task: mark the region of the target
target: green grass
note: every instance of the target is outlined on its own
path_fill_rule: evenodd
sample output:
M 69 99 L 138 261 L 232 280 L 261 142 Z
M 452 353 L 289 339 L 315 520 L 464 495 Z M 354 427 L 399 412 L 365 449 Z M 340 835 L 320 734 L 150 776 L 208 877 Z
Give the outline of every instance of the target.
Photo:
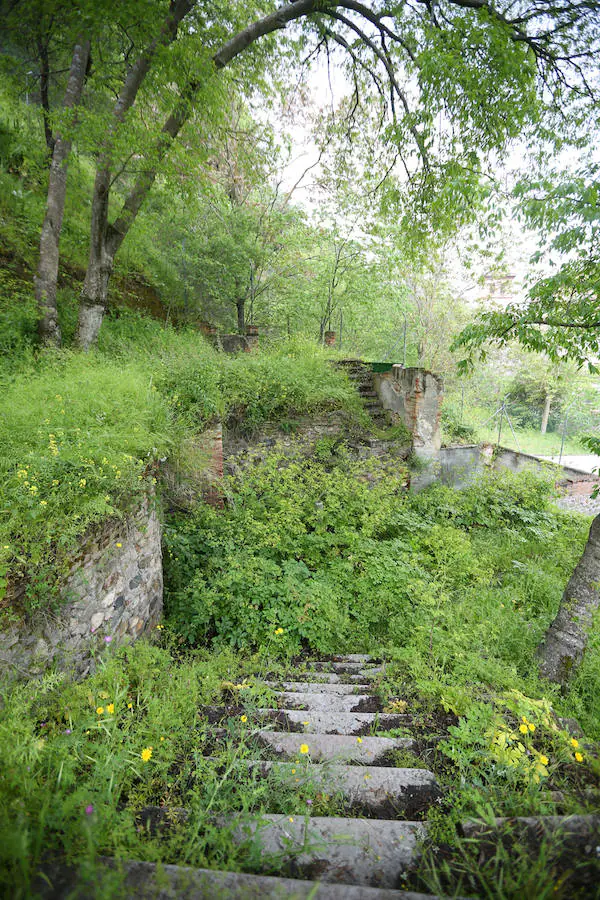
M 500 442 L 502 446 L 537 456 L 558 456 L 561 448 L 562 434 L 554 432 L 548 432 L 544 435 L 533 429 L 515 429 L 515 436 L 511 431 L 508 423 L 504 420 Z M 566 436 L 564 442 L 563 455 L 579 455 L 589 453 L 576 437 Z M 497 421 L 494 427 L 478 428 L 478 435 L 481 440 L 496 443 L 498 436 L 498 426 Z

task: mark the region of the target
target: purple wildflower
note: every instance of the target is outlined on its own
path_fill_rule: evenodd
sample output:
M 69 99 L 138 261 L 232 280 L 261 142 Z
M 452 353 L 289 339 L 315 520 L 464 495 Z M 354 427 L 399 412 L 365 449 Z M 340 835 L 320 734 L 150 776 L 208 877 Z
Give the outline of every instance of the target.
M 72 733 L 71 729 L 69 728 L 67 728 L 64 732 L 64 734 L 68 735 Z
M 108 635 L 107 634 L 104 638 L 104 642 L 107 644 L 109 644 L 112 640 L 112 636 Z
M 89 816 L 93 814 L 94 810 L 94 806 L 90 803 L 85 809 L 85 813 Z

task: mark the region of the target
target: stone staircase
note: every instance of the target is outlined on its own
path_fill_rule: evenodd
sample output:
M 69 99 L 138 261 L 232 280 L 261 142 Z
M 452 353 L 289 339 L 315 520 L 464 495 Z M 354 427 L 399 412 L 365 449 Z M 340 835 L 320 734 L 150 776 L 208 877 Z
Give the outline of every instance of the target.
M 425 827 L 419 819 L 442 794 L 434 774 L 424 768 L 398 768 L 391 765 L 395 752 L 415 749 L 415 739 L 374 737 L 369 732 L 406 726 L 408 716 L 382 713 L 378 698 L 373 695 L 372 681 L 383 669 L 367 656 L 353 655 L 307 664 L 307 671 L 296 674 L 297 681 L 265 681 L 277 701 L 272 708 L 256 708 L 251 714 L 253 724 L 259 726 L 253 738 L 261 758 L 243 762 L 263 778 L 272 774 L 300 787 L 306 781 L 326 795 L 335 795 L 347 814 L 339 817 L 280 815 L 266 815 L 240 823 L 234 837 L 241 842 L 258 841 L 266 862 L 277 857 L 281 871 L 301 880 L 290 885 L 288 879 L 272 879 L 273 896 L 307 896 L 306 881 L 317 898 L 338 897 L 336 885 L 345 886 L 339 896 L 351 897 L 351 886 L 361 886 L 359 896 L 378 898 L 406 898 L 419 896 L 396 889 L 419 855 L 418 844 L 425 836 Z M 205 709 L 209 722 L 224 722 L 232 711 L 223 706 Z M 257 876 L 243 876 L 245 887 Z
M 373 372 L 370 365 L 357 359 L 346 359 L 335 363 L 339 368 L 343 369 L 354 384 L 363 401 L 364 407 L 377 429 L 386 429 L 390 424 L 390 417 L 383 407 L 374 387 Z
M 414 719 L 403 713 L 383 713 L 373 682 L 384 673 L 384 666 L 369 656 L 358 654 L 304 662 L 292 681 L 267 679 L 259 685 L 272 700 L 271 706 L 215 706 L 202 709 L 202 718 L 209 723 L 210 748 L 225 740 L 243 741 L 244 751 L 231 767 L 231 775 L 248 773 L 260 784 L 266 778 L 295 792 L 308 785 L 321 796 L 334 798 L 341 815 L 312 815 L 312 800 L 302 816 L 291 808 L 279 814 L 243 814 L 241 810 L 218 815 L 217 826 L 228 829 L 234 844 L 247 851 L 253 873 L 197 869 L 175 865 L 157 866 L 151 863 L 103 861 L 108 869 L 118 866 L 124 874 L 126 895 L 132 900 L 247 900 L 293 898 L 309 900 L 435 900 L 434 895 L 404 890 L 419 864 L 422 843 L 427 837 L 426 812 L 441 801 L 443 793 L 434 774 L 425 767 L 402 768 L 394 763 L 409 753 L 416 764 L 423 757 L 425 743 Z M 583 857 L 600 852 L 600 816 L 573 816 L 566 821 L 565 844 L 571 857 Z M 188 821 L 188 811 L 149 807 L 140 813 L 139 825 L 152 832 Z M 565 817 L 553 816 L 545 823 L 539 818 L 510 820 L 516 828 L 538 841 L 547 825 L 550 830 L 565 829 Z M 494 826 L 465 822 L 462 826 L 463 835 L 493 849 L 502 838 L 494 834 Z M 90 895 L 71 893 L 73 886 L 61 872 L 49 874 L 55 888 L 42 896 L 56 898 Z M 373 733 L 393 729 L 403 733 L 396 737 L 377 736 Z M 244 724 L 244 737 L 240 737 L 240 719 Z

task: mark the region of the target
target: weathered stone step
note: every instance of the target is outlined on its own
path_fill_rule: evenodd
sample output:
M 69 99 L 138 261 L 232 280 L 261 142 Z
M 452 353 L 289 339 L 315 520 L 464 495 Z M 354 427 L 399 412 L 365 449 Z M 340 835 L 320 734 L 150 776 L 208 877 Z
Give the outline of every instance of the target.
M 382 738 L 366 736 L 358 741 L 356 737 L 348 735 L 326 734 L 310 734 L 310 757 L 313 762 L 334 761 L 373 766 L 391 765 L 389 761 L 394 751 L 415 751 L 418 745 L 413 738 Z M 261 731 L 256 737 L 260 745 L 277 757 L 292 759 L 298 758 L 299 747 L 303 738 L 296 733 L 285 733 L 269 731 Z
M 379 664 L 382 660 L 369 654 L 334 654 L 330 659 L 335 662 L 353 662 L 367 664 Z
M 289 682 L 265 681 L 265 685 L 271 688 L 282 690 L 286 692 L 312 693 L 316 692 L 337 695 L 351 695 L 364 694 L 370 689 L 370 685 L 366 684 L 324 683 L 313 682 L 309 681 L 297 682 Z M 331 696 L 330 701 L 331 706 L 335 703 L 335 699 Z
M 334 696 L 321 692 L 282 692 L 277 694 L 277 701 L 284 709 L 301 709 L 309 711 L 338 712 L 376 712 L 381 709 L 381 703 L 379 699 L 368 694 L 338 694 Z
M 259 821 L 253 820 L 238 827 L 235 837 L 241 842 L 252 838 L 261 849 L 265 869 L 269 864 L 268 856 L 276 856 L 278 868 L 301 877 L 337 883 L 395 889 L 401 877 L 419 858 L 417 843 L 426 834 L 423 825 L 416 822 L 317 817 L 306 819 L 300 817 L 267 815 Z
M 320 672 L 312 671 L 298 673 L 296 677 L 300 681 L 309 682 L 317 684 L 363 684 L 369 679 L 353 674 L 339 674 L 328 672 Z
M 372 729 L 385 730 L 406 726 L 411 720 L 410 716 L 403 714 L 310 711 L 285 709 L 277 711 L 271 710 L 259 710 L 258 712 L 277 719 L 277 713 L 284 715 L 283 721 L 288 723 L 287 730 L 294 731 L 300 730 L 309 733 L 340 734 L 345 735 L 360 735 L 369 734 Z
M 285 900 L 378 900 L 436 900 L 429 895 L 382 888 L 326 883 L 288 878 L 220 871 L 165 864 L 100 858 L 95 865 L 94 884 L 89 884 L 89 893 L 77 870 L 58 865 L 45 870 L 43 879 L 33 886 L 43 900 L 69 896 L 96 896 L 93 892 L 103 879 L 103 869 L 114 879 L 114 871 L 122 872 L 124 889 L 129 900 Z
M 411 717 L 404 714 L 349 712 L 351 713 L 280 709 L 260 709 L 251 711 L 238 707 L 221 707 L 211 706 L 201 710 L 211 724 L 219 723 L 229 718 L 239 719 L 242 713 L 246 718 L 247 728 L 256 723 L 269 722 L 286 731 L 327 734 L 356 735 L 370 734 L 373 729 L 384 730 L 404 727 L 411 722 Z
M 323 672 L 330 672 L 338 674 L 349 674 L 358 675 L 368 678 L 381 674 L 384 670 L 382 666 L 373 665 L 369 666 L 360 661 L 315 661 L 311 663 L 307 661 L 308 671 Z
M 427 808 L 442 795 L 435 774 L 425 769 L 414 769 L 370 766 L 306 764 L 299 750 L 302 742 L 298 741 L 298 763 L 285 763 L 260 760 L 244 760 L 243 764 L 264 778 L 274 775 L 278 781 L 284 781 L 293 786 L 310 784 L 326 795 L 339 797 L 356 812 L 373 818 L 386 819 L 402 816 L 409 818 L 420 817 Z

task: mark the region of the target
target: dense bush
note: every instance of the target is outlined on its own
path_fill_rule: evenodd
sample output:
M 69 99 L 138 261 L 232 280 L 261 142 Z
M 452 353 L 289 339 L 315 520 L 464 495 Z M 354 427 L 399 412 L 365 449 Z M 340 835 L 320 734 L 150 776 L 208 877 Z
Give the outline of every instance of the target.
M 377 462 L 352 462 L 341 451 L 325 460 L 291 461 L 275 457 L 245 470 L 228 484 L 228 505 L 223 511 L 202 507 L 191 518 L 170 521 L 165 533 L 169 612 L 175 628 L 192 641 L 211 641 L 218 646 L 299 650 L 304 647 L 323 652 L 390 646 L 405 659 L 414 674 L 442 670 L 448 679 L 487 681 L 501 687 L 534 681 L 531 662 L 536 645 L 556 611 L 566 578 L 582 548 L 586 524 L 551 509 L 549 484 L 532 475 L 492 475 L 462 492 L 439 486 L 415 496 L 404 493 L 404 474 L 381 477 Z M 546 551 L 550 538 L 554 544 L 551 559 Z

